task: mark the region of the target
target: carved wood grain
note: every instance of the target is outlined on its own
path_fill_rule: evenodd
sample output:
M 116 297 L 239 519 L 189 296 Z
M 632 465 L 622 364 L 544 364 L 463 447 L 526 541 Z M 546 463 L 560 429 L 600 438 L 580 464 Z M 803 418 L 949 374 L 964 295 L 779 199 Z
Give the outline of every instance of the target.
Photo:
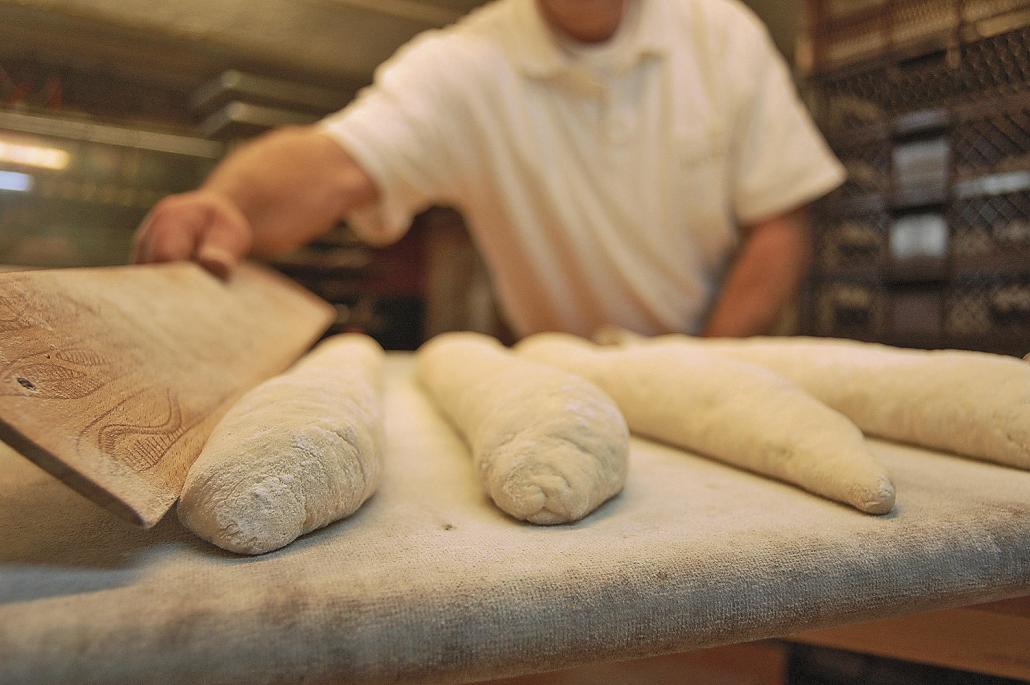
M 175 501 L 189 467 L 218 418 L 241 393 L 289 365 L 316 339 L 333 317 L 330 306 L 276 273 L 246 264 L 225 284 L 190 263 L 96 269 L 78 269 L 0 274 L 0 439 L 95 501 L 142 526 L 154 525 Z

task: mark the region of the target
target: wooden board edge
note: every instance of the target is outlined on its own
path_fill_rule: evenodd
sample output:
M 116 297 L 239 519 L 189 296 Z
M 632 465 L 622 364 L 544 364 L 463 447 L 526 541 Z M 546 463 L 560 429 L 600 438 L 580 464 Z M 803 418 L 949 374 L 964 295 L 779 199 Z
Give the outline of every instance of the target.
M 984 599 L 981 603 L 934 609 L 897 616 L 800 631 L 781 638 L 786 641 L 916 662 L 946 668 L 1030 681 L 1030 644 L 1020 640 L 1013 651 L 1010 636 L 1025 634 L 1030 614 L 1027 610 L 1030 599 L 1030 585 L 1004 594 L 1001 599 Z
M 86 474 L 74 468 L 25 436 L 19 429 L 0 418 L 0 439 L 17 453 L 35 464 L 83 496 L 122 519 L 145 529 L 155 526 L 174 505 L 181 490 L 165 497 L 157 490 L 141 485 L 139 498 L 118 496 Z M 281 363 L 254 384 L 242 388 L 217 406 L 201 423 L 212 422 L 212 429 L 229 408 L 244 394 L 260 383 L 286 371 L 318 341 L 332 323 L 337 313 L 332 305 L 291 278 L 269 266 L 258 262 L 245 262 L 238 267 L 243 277 L 275 284 L 301 299 L 312 308 L 311 318 L 317 322 L 310 335 L 293 358 Z M 127 267 L 87 267 L 83 269 L 57 269 L 53 271 L 68 271 L 122 269 Z M 20 272 L 0 274 L 0 280 L 25 276 Z M 135 474 L 126 469 L 120 476 L 131 480 Z M 193 264 L 193 268 L 203 271 L 201 266 Z M 155 266 L 137 266 L 142 269 Z M 169 268 L 182 265 L 168 265 Z
M 132 505 L 115 496 L 91 479 L 27 438 L 14 427 L 0 419 L 0 440 L 7 445 L 16 453 L 35 464 L 84 497 L 104 508 L 122 519 L 145 529 L 153 527 L 174 504 L 175 498 L 170 499 L 167 503 L 151 498 L 149 502 L 143 502 L 138 505 Z

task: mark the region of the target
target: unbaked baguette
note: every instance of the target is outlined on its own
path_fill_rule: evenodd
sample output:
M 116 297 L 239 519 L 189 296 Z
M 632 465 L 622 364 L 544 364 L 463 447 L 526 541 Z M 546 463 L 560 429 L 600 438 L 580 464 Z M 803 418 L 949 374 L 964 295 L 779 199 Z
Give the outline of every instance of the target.
M 573 372 L 595 382 L 617 402 L 633 432 L 685 448 L 799 486 L 811 492 L 873 514 L 889 513 L 894 503 L 894 488 L 886 471 L 869 452 L 860 431 L 843 416 L 819 403 L 793 384 L 763 368 L 685 347 L 638 346 L 626 348 L 600 348 L 575 337 L 558 334 L 540 334 L 520 342 L 515 349 L 520 355 Z
M 482 485 L 496 505 L 511 516 L 537 524 L 557 524 L 579 520 L 622 489 L 626 477 L 629 439 L 624 419 L 610 399 L 594 385 L 574 375 L 514 356 L 490 337 L 472 333 L 450 333 L 431 340 L 417 352 L 417 376 L 443 414 L 468 442 Z
M 644 344 L 655 345 L 692 346 L 730 358 L 763 366 L 793 381 L 819 400 L 848 417 L 867 434 L 941 450 L 1023 469 L 1030 469 L 1030 366 L 1017 358 L 978 352 L 946 350 L 930 351 L 901 349 L 873 343 L 817 338 L 766 338 L 705 340 L 680 336 L 662 336 Z
M 219 422 L 187 477 L 177 509 L 181 522 L 199 536 L 229 551 L 257 555 L 277 549 L 303 535 L 352 514 L 372 495 L 380 479 L 383 442 L 379 388 L 383 353 L 377 342 L 363 335 L 345 334 L 324 341 L 286 373 L 262 383 L 242 397 Z

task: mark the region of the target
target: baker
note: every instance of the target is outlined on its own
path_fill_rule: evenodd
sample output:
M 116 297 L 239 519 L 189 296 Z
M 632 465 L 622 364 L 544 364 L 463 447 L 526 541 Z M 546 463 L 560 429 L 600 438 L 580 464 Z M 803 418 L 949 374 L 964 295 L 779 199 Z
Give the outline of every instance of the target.
M 759 20 L 735 0 L 495 0 L 449 28 L 419 34 L 376 71 L 375 80 L 345 109 L 310 127 L 281 129 L 254 140 L 226 158 L 198 190 L 168 197 L 157 204 L 136 233 L 135 259 L 141 263 L 193 258 L 215 270 L 227 268 L 248 253 L 268 255 L 299 246 L 346 218 L 361 238 L 379 246 L 400 239 L 416 213 L 432 203 L 453 205 L 464 215 L 489 268 L 504 314 L 518 336 L 551 329 L 587 335 L 602 325 L 615 325 L 646 334 L 684 332 L 733 337 L 767 332 L 796 291 L 808 264 L 806 205 L 843 182 L 844 173 L 811 122 L 794 89 L 788 71 Z

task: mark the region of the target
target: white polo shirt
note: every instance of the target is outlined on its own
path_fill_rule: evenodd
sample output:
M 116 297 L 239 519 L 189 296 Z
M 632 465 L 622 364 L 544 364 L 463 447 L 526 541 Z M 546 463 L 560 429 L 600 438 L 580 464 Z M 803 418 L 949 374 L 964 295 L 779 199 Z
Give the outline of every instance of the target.
M 496 0 L 449 28 L 420 34 L 377 70 L 374 82 L 353 103 L 324 122 L 324 127 L 379 185 L 380 203 L 350 217 L 360 236 L 372 243 L 389 243 L 404 234 L 414 214 L 432 203 L 450 204 L 462 211 L 492 274 L 501 305 L 518 335 L 556 329 L 586 335 L 605 323 L 619 325 L 644 334 L 698 331 L 737 243 L 738 227 L 796 208 L 838 186 L 845 176 L 798 100 L 787 69 L 759 20 L 735 0 L 633 0 L 618 33 L 598 50 L 560 40 L 544 20 L 534 0 Z

